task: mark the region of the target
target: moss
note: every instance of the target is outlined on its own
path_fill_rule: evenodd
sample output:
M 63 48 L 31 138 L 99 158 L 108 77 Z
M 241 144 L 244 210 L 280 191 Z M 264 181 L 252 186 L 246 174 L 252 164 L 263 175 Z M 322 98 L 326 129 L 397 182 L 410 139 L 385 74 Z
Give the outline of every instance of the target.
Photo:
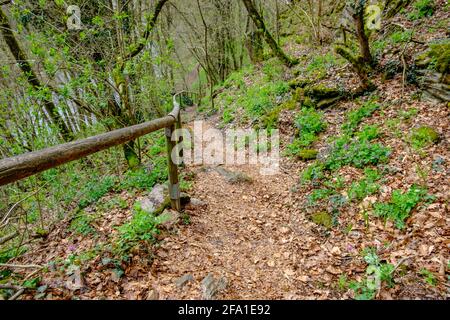
M 299 151 L 297 155 L 300 159 L 305 160 L 313 160 L 317 158 L 318 152 L 317 150 L 311 149 L 303 149 Z
M 300 78 L 292 80 L 289 82 L 289 86 L 293 89 L 301 88 L 305 88 L 307 86 L 311 84 L 311 80 L 309 79 L 305 79 Z
M 338 102 L 342 99 L 342 96 L 338 96 L 336 97 L 325 99 L 323 99 L 317 103 L 317 108 L 319 109 L 323 109 L 332 106 Z
M 325 85 L 319 84 L 321 85 L 312 86 L 305 89 L 305 95 L 312 98 L 321 99 L 325 99 L 337 97 L 341 95 L 341 91 L 339 89 L 331 87 L 326 87 Z
M 417 56 L 416 60 L 416 64 L 420 67 L 427 67 L 436 71 L 443 74 L 447 74 L 450 73 L 450 42 L 449 40 L 432 44 L 431 44 L 428 50 L 424 52 Z
M 439 134 L 432 128 L 427 126 L 423 126 L 412 130 L 410 137 L 410 141 L 412 146 L 417 149 L 419 149 L 439 142 L 440 138 Z
M 295 91 L 293 95 L 293 100 L 301 103 L 304 99 L 305 95 L 304 94 L 304 89 L 299 87 L 295 90 Z
M 333 225 L 333 220 L 330 214 L 326 212 L 319 212 L 314 214 L 313 214 L 311 218 L 313 222 L 319 225 L 321 225 L 330 230 Z
M 435 70 L 441 73 L 449 73 L 450 69 L 450 41 L 445 41 L 447 42 L 433 44 L 429 46 L 431 49 L 429 54 L 432 59 L 434 66 Z

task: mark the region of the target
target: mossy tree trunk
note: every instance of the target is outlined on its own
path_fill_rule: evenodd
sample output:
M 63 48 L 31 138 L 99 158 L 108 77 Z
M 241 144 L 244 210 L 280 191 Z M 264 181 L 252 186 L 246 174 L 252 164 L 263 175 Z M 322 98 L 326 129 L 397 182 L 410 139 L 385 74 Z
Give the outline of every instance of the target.
M 113 71 L 114 81 L 120 97 L 120 105 L 118 105 L 114 102 L 111 103 L 116 106 L 115 114 L 117 126 L 122 127 L 130 126 L 138 123 L 139 116 L 137 113 L 131 106 L 129 90 L 129 84 L 125 76 L 124 70 L 126 65 L 126 62 L 131 60 L 142 52 L 147 44 L 151 33 L 156 25 L 156 22 L 164 6 L 168 0 L 159 0 L 156 5 L 153 13 L 149 18 L 146 28 L 138 43 L 128 47 L 133 48 L 122 56 L 119 56 Z M 131 141 L 123 145 L 123 152 L 129 168 L 135 168 L 139 165 L 141 161 L 135 149 L 136 144 L 135 141 Z
M 273 52 L 275 56 L 277 56 L 286 66 L 291 67 L 297 64 L 299 60 L 288 57 L 282 49 L 275 40 L 272 35 L 266 27 L 264 20 L 258 12 L 252 0 L 242 0 L 247 10 L 249 15 L 252 19 L 256 27 L 261 31 L 264 36 L 266 41 Z
M 359 44 L 362 58 L 365 63 L 372 66 L 373 62 L 373 58 L 370 49 L 369 39 L 366 33 L 365 28 L 364 14 L 365 12 L 365 5 L 366 1 L 356 0 L 355 10 L 355 14 L 353 16 L 355 23 L 356 31 Z
M 41 90 L 46 87 L 40 83 L 40 81 L 33 69 L 26 55 L 15 36 L 7 16 L 0 6 L 0 29 L 6 43 L 10 51 L 31 87 L 36 90 Z M 59 114 L 56 106 L 50 97 L 44 95 L 43 101 L 45 110 L 51 120 L 57 127 L 63 138 L 66 142 L 72 140 L 72 132 L 68 125 L 64 121 L 60 114 Z

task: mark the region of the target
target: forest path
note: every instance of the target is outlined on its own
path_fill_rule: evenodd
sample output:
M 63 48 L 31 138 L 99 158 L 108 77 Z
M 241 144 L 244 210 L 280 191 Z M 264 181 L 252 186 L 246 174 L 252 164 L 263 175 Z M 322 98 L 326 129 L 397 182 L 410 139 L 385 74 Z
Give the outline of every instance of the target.
M 308 277 L 301 269 L 301 261 L 310 248 L 304 244 L 312 239 L 306 226 L 306 219 L 300 210 L 293 207 L 290 189 L 298 180 L 298 175 L 281 172 L 276 175 L 261 175 L 259 165 L 227 166 L 190 166 L 186 170 L 195 175 L 195 183 L 189 195 L 204 202 L 204 206 L 188 207 L 187 212 L 190 218 L 189 225 L 179 227 L 175 234 L 166 238 L 157 251 L 153 269 L 157 274 L 157 289 L 161 299 L 204 299 L 202 280 L 210 274 L 216 279 L 224 279 L 227 283 L 226 289 L 219 293 L 215 298 L 234 299 L 274 299 L 307 298 L 305 294 Z M 205 121 L 205 127 L 213 127 L 211 121 Z M 231 179 L 237 175 L 240 179 Z

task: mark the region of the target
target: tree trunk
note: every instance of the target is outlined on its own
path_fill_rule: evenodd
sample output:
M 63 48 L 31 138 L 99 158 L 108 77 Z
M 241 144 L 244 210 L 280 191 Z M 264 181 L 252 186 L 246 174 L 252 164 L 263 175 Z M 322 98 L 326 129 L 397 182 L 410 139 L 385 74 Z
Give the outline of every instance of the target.
M 26 55 L 20 46 L 19 43 L 13 33 L 11 25 L 9 23 L 7 16 L 0 7 L 0 26 L 1 32 L 10 51 L 26 78 L 29 84 L 36 90 L 40 90 L 45 87 L 41 83 L 31 66 Z M 57 108 L 51 99 L 51 98 L 44 97 L 44 108 L 47 113 L 56 126 L 57 126 L 65 141 L 69 141 L 72 140 L 72 135 L 71 131 L 58 112 Z
M 249 14 L 257 28 L 262 32 L 264 36 L 266 41 L 275 55 L 283 62 L 286 66 L 291 67 L 298 64 L 298 60 L 288 57 L 277 43 L 271 34 L 266 27 L 263 19 L 256 9 L 252 1 L 253 0 L 242 0 Z
M 358 39 L 360 46 L 361 55 L 364 62 L 371 66 L 373 65 L 373 59 L 370 50 L 369 40 L 367 35 L 365 31 L 364 16 L 364 2 L 359 1 L 356 5 L 356 9 L 355 13 L 353 17 L 355 21 L 356 30 Z

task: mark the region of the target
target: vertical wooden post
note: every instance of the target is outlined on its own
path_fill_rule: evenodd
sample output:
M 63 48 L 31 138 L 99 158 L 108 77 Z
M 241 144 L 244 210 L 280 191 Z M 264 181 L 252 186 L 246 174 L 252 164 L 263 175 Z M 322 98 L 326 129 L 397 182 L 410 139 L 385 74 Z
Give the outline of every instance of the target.
M 181 112 L 180 110 L 176 124 L 176 129 L 181 130 L 182 128 L 182 121 L 181 116 Z M 185 168 L 184 157 L 184 151 L 182 148 L 179 152 L 179 155 L 181 159 L 181 167 Z M 183 137 L 181 134 L 177 143 L 180 145 L 183 141 Z
M 179 183 L 178 170 L 177 165 L 173 162 L 172 157 L 172 152 L 176 145 L 174 141 L 172 141 L 172 134 L 176 127 L 175 123 L 165 129 L 166 140 L 167 144 L 168 161 L 169 181 L 169 194 L 171 202 L 171 206 L 173 210 L 180 212 L 181 211 L 180 190 Z M 178 114 L 178 119 L 180 118 Z

